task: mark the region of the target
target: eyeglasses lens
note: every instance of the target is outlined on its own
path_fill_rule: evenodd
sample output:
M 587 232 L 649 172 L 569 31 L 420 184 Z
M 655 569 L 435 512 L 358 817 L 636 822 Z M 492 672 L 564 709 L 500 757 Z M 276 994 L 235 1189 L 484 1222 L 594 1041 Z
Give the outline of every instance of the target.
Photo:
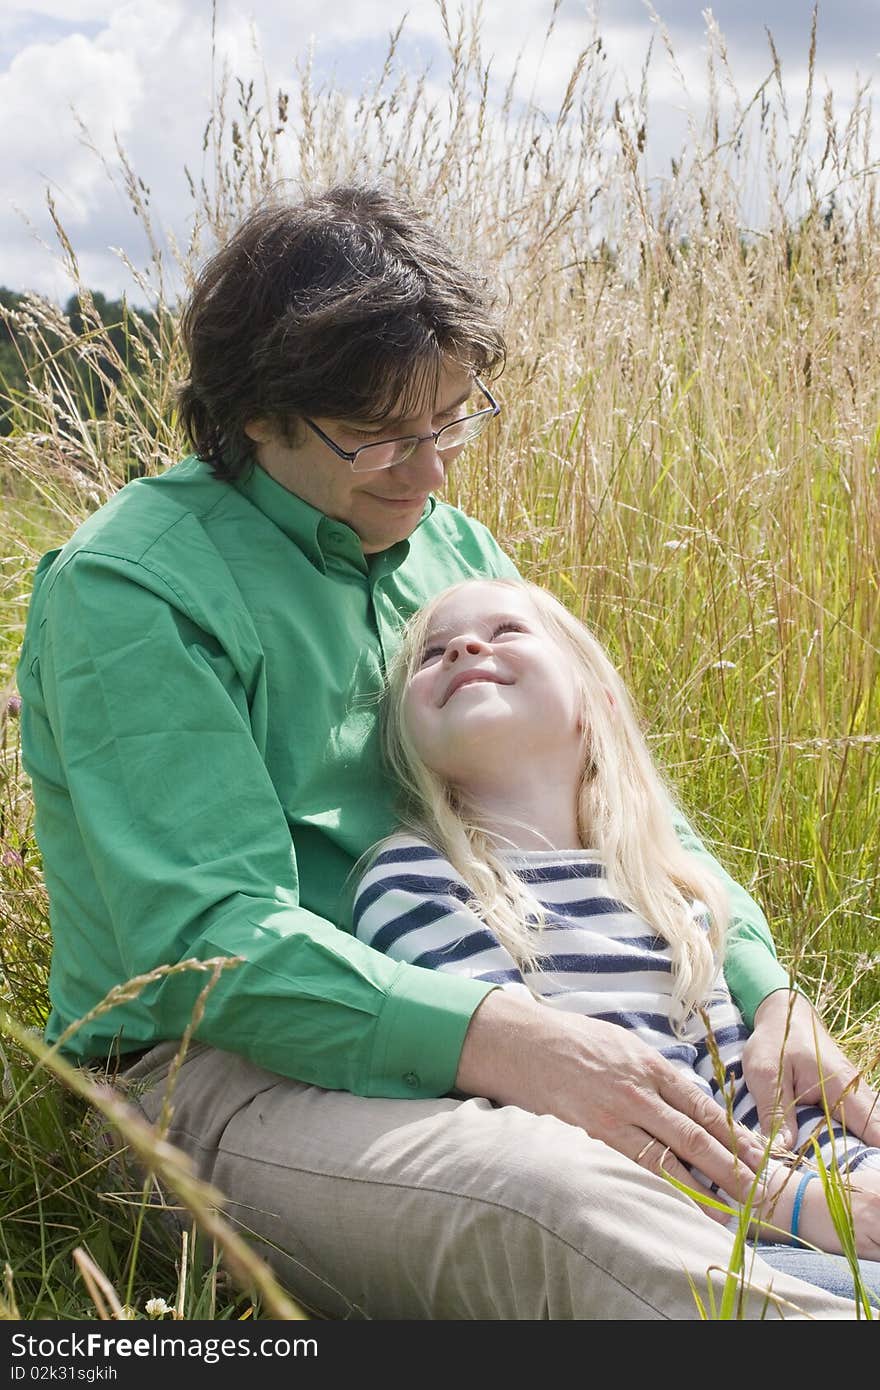
M 352 466 L 355 472 L 369 471 L 396 466 L 409 458 L 421 441 L 416 437 L 408 437 L 389 442 L 382 442 L 364 447 L 359 450 Z M 492 410 L 487 410 L 451 423 L 438 432 L 435 446 L 438 452 L 443 452 L 463 445 L 478 435 L 492 416 Z

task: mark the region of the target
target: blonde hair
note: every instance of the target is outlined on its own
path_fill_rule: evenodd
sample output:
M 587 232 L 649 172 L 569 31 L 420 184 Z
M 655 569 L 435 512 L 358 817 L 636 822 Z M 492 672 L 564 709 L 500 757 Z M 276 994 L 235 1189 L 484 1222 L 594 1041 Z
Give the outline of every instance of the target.
M 517 580 L 469 580 L 445 589 L 410 619 L 403 632 L 401 647 L 389 666 L 383 712 L 383 738 L 387 762 L 402 791 L 401 819 L 405 827 L 430 842 L 449 862 L 474 893 L 471 905 L 523 968 L 540 968 L 541 911 L 515 872 L 506 864 L 497 834 L 481 826 L 479 807 L 469 806 L 464 795 L 427 767 L 415 751 L 404 720 L 404 696 L 410 679 L 417 670 L 434 612 L 448 597 L 474 581 L 526 592 L 547 632 L 571 658 L 573 678 L 577 681 L 584 735 L 584 756 L 577 796 L 577 827 L 581 846 L 599 853 L 613 895 L 644 918 L 669 945 L 673 962 L 672 1020 L 677 1029 L 709 997 L 717 974 L 728 916 L 727 897 L 721 881 L 681 846 L 672 824 L 673 798 L 650 753 L 627 690 L 597 638 L 545 589 Z M 696 901 L 707 908 L 708 927 L 694 916 Z

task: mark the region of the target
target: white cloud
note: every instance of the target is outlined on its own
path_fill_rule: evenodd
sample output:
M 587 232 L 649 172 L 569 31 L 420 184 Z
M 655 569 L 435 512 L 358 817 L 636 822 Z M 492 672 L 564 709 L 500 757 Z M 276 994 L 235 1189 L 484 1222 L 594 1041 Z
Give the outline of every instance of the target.
M 71 24 L 77 24 L 94 19 L 106 20 L 120 7 L 117 0 L 5 0 L 4 9 L 7 16 L 22 16 L 30 20 L 44 16 L 58 19 Z
M 34 176 L 49 182 L 64 198 L 70 216 L 81 223 L 89 210 L 91 192 L 98 178 L 94 161 L 82 148 L 77 137 L 73 108 L 89 127 L 99 146 L 110 149 L 115 131 L 123 135 L 129 130 L 141 89 L 141 75 L 131 53 L 104 50 L 77 34 L 52 45 L 35 43 L 21 52 L 0 79 L 0 124 L 7 130 L 15 130 L 14 155 L 7 169 L 7 187 L 13 201 L 22 201 L 30 195 Z
M 217 0 L 213 72 L 211 45 L 211 7 L 208 1 L 5 0 L 0 19 L 0 47 L 14 54 L 0 77 L 0 128 L 14 133 L 5 167 L 5 197 L 0 208 L 0 234 L 4 248 L 0 282 L 15 288 L 35 287 L 60 297 L 69 291 L 47 251 L 36 245 L 11 206 L 21 208 L 48 240 L 52 236 L 44 210 L 44 189 L 51 186 L 90 283 L 115 294 L 130 282 L 108 247 L 121 244 L 139 264 L 148 254 L 142 230 L 95 154 L 83 146 L 72 107 L 88 129 L 97 151 L 116 169 L 115 139 L 121 140 L 136 172 L 151 191 L 150 205 L 162 237 L 166 229 L 185 239 L 192 212 L 183 165 L 198 178 L 209 156 L 202 153 L 202 135 L 211 110 L 212 88 L 224 66 L 247 80 L 254 77 L 257 100 L 263 101 L 263 64 L 271 93 L 283 86 L 296 103 L 296 70 L 314 41 L 317 80 L 330 76 L 355 95 L 382 64 L 389 33 L 407 12 L 400 52 L 406 67 L 431 64 L 431 92 L 443 99 L 449 64 L 439 11 L 435 0 L 403 0 L 392 10 L 385 0 L 251 0 Z M 492 60 L 493 95 L 503 91 L 518 64 L 517 94 L 552 112 L 560 101 L 576 55 L 595 36 L 586 0 L 563 0 L 551 36 L 545 38 L 552 0 L 485 0 L 480 31 L 483 58 Z M 684 89 L 657 36 L 651 65 L 649 138 L 663 168 L 680 142 L 685 108 L 698 109 L 707 85 L 705 24 L 695 4 L 691 20 L 679 20 L 676 4 L 675 61 L 684 77 Z M 599 30 L 606 54 L 605 71 L 614 94 L 637 90 L 653 27 L 643 4 L 620 0 L 600 10 Z M 746 0 L 724 11 L 735 32 L 731 58 L 738 91 L 746 100 L 771 66 L 763 23 Z M 823 21 L 835 36 L 834 65 L 826 74 L 842 106 L 852 97 L 852 71 L 866 59 L 864 38 L 854 32 L 849 56 L 843 50 L 846 10 L 865 0 L 841 0 Z M 806 15 L 800 36 L 792 29 L 785 67 L 786 92 L 796 112 L 803 97 L 810 16 Z M 451 23 L 458 24 L 456 0 L 449 0 Z

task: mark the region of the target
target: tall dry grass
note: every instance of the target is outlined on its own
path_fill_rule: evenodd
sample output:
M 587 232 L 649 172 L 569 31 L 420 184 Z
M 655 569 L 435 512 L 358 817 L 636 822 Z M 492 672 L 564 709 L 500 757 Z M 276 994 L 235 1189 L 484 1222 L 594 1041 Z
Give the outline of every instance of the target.
M 876 1078 L 880 1069 L 880 955 L 877 932 L 880 873 L 880 490 L 878 486 L 880 261 L 876 166 L 869 94 L 857 91 L 844 115 L 817 94 L 814 26 L 807 102 L 795 112 L 771 39 L 763 83 L 740 92 L 718 29 L 708 27 L 708 105 L 692 100 L 689 138 L 664 179 L 648 176 L 653 65 L 676 60 L 662 30 L 635 92 L 613 88 L 599 29 L 588 32 L 551 112 L 496 87 L 477 19 L 456 20 L 447 11 L 448 81 L 400 66 L 394 34 L 382 73 L 355 98 L 314 80 L 307 60 L 295 91 L 270 93 L 233 80 L 219 87 L 205 133 L 205 174 L 191 177 L 192 235 L 186 247 L 167 244 L 125 154 L 108 173 L 122 184 L 154 250 L 150 265 L 132 269 L 159 325 L 153 334 L 131 315 L 126 362 L 118 356 L 79 276 L 75 250 L 56 218 L 59 246 L 84 305 L 87 329 L 76 336 L 55 306 L 33 297 L 15 322 L 31 362 L 29 395 L 14 402 L 15 433 L 2 442 L 4 631 L 0 678 L 10 686 L 32 568 L 42 548 L 58 542 L 133 473 L 160 470 L 185 451 L 172 402 L 183 369 L 171 282 L 186 286 L 203 257 L 277 180 L 295 174 L 291 190 L 379 178 L 420 202 L 466 258 L 481 261 L 498 293 L 511 353 L 497 390 L 504 406 L 499 428 L 457 462 L 448 496 L 489 525 L 529 577 L 547 584 L 606 639 L 645 712 L 654 746 L 706 838 L 766 907 L 780 949 L 849 1051 Z M 129 1238 L 143 1208 L 108 1202 L 92 1148 L 57 1118 L 71 1102 L 68 1082 L 37 1066 L 17 1027 L 39 1028 L 44 1013 L 49 930 L 28 792 L 18 761 L 14 710 L 6 709 L 2 749 L 2 998 L 16 1024 L 9 1042 L 0 1162 L 18 1197 L 0 1237 L 23 1315 L 82 1316 L 88 1301 L 70 1252 L 110 1228 L 97 1254 L 140 1309 L 153 1280 L 174 1281 L 173 1257 L 159 1248 L 133 1266 Z M 106 408 L 83 406 L 84 381 Z

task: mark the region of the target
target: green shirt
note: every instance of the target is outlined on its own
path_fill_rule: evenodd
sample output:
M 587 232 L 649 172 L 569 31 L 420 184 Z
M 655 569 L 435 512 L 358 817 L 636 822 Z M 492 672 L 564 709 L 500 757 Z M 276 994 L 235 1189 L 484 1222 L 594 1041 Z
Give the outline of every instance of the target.
M 348 931 L 353 871 L 360 856 L 395 825 L 393 794 L 381 768 L 377 715 L 384 670 L 404 620 L 432 594 L 463 577 L 515 575 L 515 569 L 483 525 L 432 499 L 411 538 L 366 558 L 352 529 L 323 515 L 255 468 L 249 480 L 230 486 L 192 457 L 156 478 L 133 481 L 38 566 L 19 671 L 23 761 L 32 781 L 54 938 L 47 1037 L 51 1042 L 124 980 L 188 958 L 241 957 L 243 962 L 223 972 L 207 999 L 195 1036 L 283 1075 L 364 1095 L 435 1096 L 452 1089 L 467 1023 L 491 986 L 393 961 L 356 940 Z M 87 1058 L 181 1036 L 207 977 L 187 969 L 146 983 L 137 996 L 93 1016 L 65 1044 L 73 1057 Z M 731 982 L 747 1011 L 750 982 L 759 999 L 777 984 L 770 930 L 747 895 L 737 929 L 747 950 Z

